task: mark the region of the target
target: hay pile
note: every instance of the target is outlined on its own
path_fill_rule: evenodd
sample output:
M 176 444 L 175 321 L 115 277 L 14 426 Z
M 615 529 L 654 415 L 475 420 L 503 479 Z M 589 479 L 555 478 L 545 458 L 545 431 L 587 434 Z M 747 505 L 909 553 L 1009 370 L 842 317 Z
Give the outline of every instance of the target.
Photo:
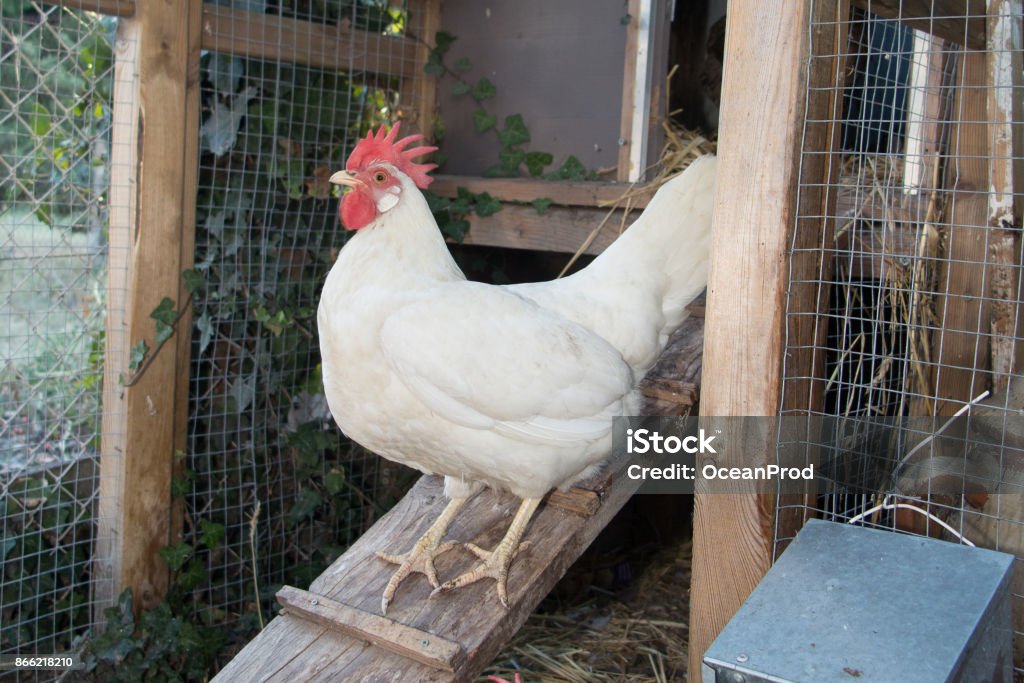
M 687 669 L 689 595 L 692 541 L 688 540 L 665 548 L 648 559 L 635 581 L 617 591 L 609 591 L 599 585 L 611 582 L 614 569 L 608 563 L 595 569 L 586 562 L 577 563 L 479 679 L 483 681 L 493 675 L 512 681 L 519 672 L 524 683 L 548 683 L 661 682 L 685 679 Z M 608 557 L 618 567 L 639 563 L 637 558 Z M 574 593 L 576 597 L 558 598 L 564 592 Z M 580 591 L 580 582 L 590 583 Z

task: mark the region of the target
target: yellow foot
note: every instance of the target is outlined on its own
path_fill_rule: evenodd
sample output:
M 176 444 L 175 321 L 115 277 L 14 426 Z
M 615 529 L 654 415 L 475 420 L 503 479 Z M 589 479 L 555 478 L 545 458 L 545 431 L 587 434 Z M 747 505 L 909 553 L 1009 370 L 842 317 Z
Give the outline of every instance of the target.
M 453 497 L 439 517 L 423 535 L 408 553 L 395 555 L 377 551 L 377 556 L 381 559 L 399 566 L 390 579 L 383 593 L 381 604 L 382 614 L 386 613 L 398 587 L 404 579 L 414 572 L 424 574 L 434 589 L 438 588 L 439 584 L 434 562 L 437 557 L 459 544 L 453 541 L 440 543 L 457 512 L 465 505 L 466 499 Z
M 476 568 L 457 577 L 435 588 L 432 595 L 450 590 L 474 583 L 482 579 L 489 578 L 495 579 L 498 596 L 503 606 L 507 608 L 509 604 L 507 592 L 507 582 L 509 570 L 512 562 L 519 552 L 529 547 L 530 542 L 524 542 L 515 547 L 505 543 L 506 538 L 492 551 L 487 551 L 471 543 L 465 543 L 464 547 L 474 553 L 481 561 Z

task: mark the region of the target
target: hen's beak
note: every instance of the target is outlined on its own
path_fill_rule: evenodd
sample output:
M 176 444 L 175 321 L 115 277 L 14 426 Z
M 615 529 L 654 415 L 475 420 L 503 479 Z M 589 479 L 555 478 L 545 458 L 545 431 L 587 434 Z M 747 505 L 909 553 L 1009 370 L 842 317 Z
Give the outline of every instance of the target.
M 351 187 L 356 187 L 364 185 L 363 181 L 359 180 L 353 173 L 344 170 L 334 173 L 329 179 L 329 183 Z

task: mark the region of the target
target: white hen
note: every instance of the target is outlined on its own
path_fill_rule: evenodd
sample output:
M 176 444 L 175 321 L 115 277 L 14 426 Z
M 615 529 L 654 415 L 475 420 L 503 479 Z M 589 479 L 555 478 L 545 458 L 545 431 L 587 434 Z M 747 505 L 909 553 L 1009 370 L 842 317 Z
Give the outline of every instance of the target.
M 509 491 L 524 499 L 505 537 L 492 552 L 467 545 L 482 561 L 475 569 L 439 587 L 446 590 L 487 577 L 496 578 L 499 598 L 507 606 L 507 574 L 529 520 L 545 493 L 591 475 L 611 452 L 612 417 L 636 413 L 638 383 L 660 354 L 670 333 L 686 318 L 685 306 L 706 286 L 716 159 L 704 156 L 661 188 L 636 223 L 585 269 L 562 280 L 500 287 L 468 281 L 453 260 L 420 190 L 430 183 L 429 166 L 411 161 L 434 148 L 404 149 L 420 135 L 395 141 L 398 124 L 385 136 L 383 129 L 361 141 L 333 182 L 351 187 L 338 209 L 345 227 L 358 231 L 343 248 L 326 281 L 318 310 L 324 384 L 330 409 L 341 429 L 352 439 L 380 455 L 427 473 L 444 475 L 448 507 L 407 555 L 382 557 L 399 565 L 381 600 L 385 612 L 400 582 L 413 571 L 423 572 L 438 589 L 433 558 L 455 544 L 441 542 L 454 516 L 483 485 Z

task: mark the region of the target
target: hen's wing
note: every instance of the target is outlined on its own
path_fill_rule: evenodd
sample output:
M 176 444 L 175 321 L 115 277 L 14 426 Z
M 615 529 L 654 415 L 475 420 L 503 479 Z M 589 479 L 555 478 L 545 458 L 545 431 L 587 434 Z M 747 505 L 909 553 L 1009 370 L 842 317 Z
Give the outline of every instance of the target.
M 635 385 L 632 371 L 615 349 L 594 333 L 505 289 L 463 281 L 433 288 L 389 316 L 381 331 L 382 348 L 397 377 L 432 412 L 459 425 L 481 429 L 491 429 L 520 440 L 553 444 L 599 439 L 610 433 L 612 416 L 623 413 L 623 401 Z

